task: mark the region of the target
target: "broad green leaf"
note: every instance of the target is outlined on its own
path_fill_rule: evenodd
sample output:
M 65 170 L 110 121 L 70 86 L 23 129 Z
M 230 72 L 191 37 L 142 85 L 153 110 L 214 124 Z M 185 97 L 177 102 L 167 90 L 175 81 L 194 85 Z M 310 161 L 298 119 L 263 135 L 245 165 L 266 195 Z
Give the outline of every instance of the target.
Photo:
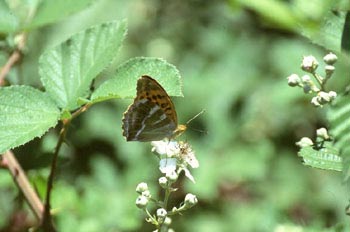
M 349 144 L 350 136 L 350 97 L 348 93 L 344 95 L 338 96 L 334 103 L 327 113 L 327 117 L 330 123 L 330 133 L 334 140 L 334 146 L 342 152 L 340 152 L 343 159 L 343 172 L 347 180 L 350 176 L 350 142 Z
M 101 101 L 113 98 L 130 98 L 136 95 L 136 85 L 137 79 L 144 75 L 148 75 L 157 80 L 164 88 L 170 96 L 183 96 L 182 91 L 182 85 L 181 78 L 179 72 L 174 65 L 170 64 L 163 59 L 146 57 L 138 57 L 129 60 L 117 68 L 116 72 L 113 78 L 105 82 L 100 86 L 96 90 L 92 95 L 92 101 L 95 102 Z
M 50 128 L 55 126 L 60 116 L 60 112 L 56 105 L 47 94 L 31 87 L 27 86 L 13 86 L 9 87 L 4 87 L 0 88 L 0 154 L 8 150 L 21 145 L 35 138 L 41 136 Z
M 303 34 L 307 37 L 313 42 L 327 49 L 340 52 L 342 35 L 345 19 L 345 13 L 341 12 L 340 12 L 336 14 L 333 12 L 329 12 L 318 29 L 316 30 L 303 30 Z
M 0 1 L 0 33 L 10 33 L 15 32 L 18 26 L 18 20 L 16 16 L 12 13 L 5 1 Z
M 326 147 L 319 150 L 316 150 L 311 147 L 303 147 L 299 152 L 299 156 L 303 158 L 304 164 L 311 167 L 323 169 L 330 170 L 342 171 L 342 158 L 340 157 L 338 153 L 339 153 L 337 149 L 330 147 Z
M 27 29 L 33 29 L 33 28 L 56 22 L 66 17 L 87 7 L 94 2 L 91 0 L 73 0 L 75 1 L 69 0 L 44 0 L 40 2 L 40 3 L 37 9 L 34 17 L 29 24 L 24 27 Z
M 39 60 L 39 72 L 42 81 L 47 91 L 57 103 L 59 107 L 69 110 L 73 110 L 79 106 L 78 99 L 86 98 L 92 81 L 113 59 L 116 55 L 126 34 L 126 21 L 121 22 L 115 22 L 105 23 L 88 29 L 71 37 L 70 39 L 54 48 L 47 51 L 42 54 Z

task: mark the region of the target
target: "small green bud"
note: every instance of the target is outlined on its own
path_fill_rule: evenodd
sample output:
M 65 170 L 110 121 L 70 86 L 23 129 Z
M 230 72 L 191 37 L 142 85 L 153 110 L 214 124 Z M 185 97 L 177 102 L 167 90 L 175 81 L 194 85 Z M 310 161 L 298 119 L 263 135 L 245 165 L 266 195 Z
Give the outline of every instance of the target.
M 306 71 L 307 72 L 312 73 L 317 69 L 318 65 L 318 63 L 315 57 L 310 55 L 311 56 L 304 56 L 303 59 L 301 66 L 302 70 Z
M 337 56 L 334 54 L 330 52 L 330 54 L 329 52 L 326 56 L 325 55 L 323 59 L 325 63 L 329 65 L 333 65 L 337 60 Z
M 164 189 L 168 187 L 168 179 L 165 177 L 160 177 L 158 181 L 159 181 L 159 185 L 163 188 L 164 188 Z
M 296 74 L 293 74 L 287 77 L 288 83 L 288 85 L 292 87 L 297 86 L 299 85 L 301 81 L 300 77 Z
M 145 191 L 148 190 L 148 186 L 147 183 L 143 182 L 142 182 L 138 184 L 136 188 L 136 192 L 140 194 L 143 194 L 141 193 Z
M 309 138 L 307 137 L 303 137 L 300 141 L 296 142 L 296 145 L 300 147 L 301 148 L 311 146 L 313 145 L 313 141 Z
M 316 131 L 317 137 L 319 137 L 325 140 L 328 140 L 330 137 L 326 128 L 321 128 L 317 130 Z
M 167 215 L 167 211 L 163 208 L 159 208 L 158 210 L 157 208 L 156 214 L 158 218 L 160 218 L 165 219 L 165 218 Z
M 141 195 L 142 196 L 139 196 L 136 200 L 136 206 L 141 209 L 145 208 L 147 205 L 149 201 L 150 200 L 146 197 Z

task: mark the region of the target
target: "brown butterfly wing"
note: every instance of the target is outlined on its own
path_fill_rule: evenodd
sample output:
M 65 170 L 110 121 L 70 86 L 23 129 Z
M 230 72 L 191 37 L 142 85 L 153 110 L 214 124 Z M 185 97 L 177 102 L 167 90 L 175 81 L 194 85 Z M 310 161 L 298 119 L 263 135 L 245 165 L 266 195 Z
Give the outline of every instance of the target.
M 171 99 L 165 91 L 155 80 L 148 76 L 142 76 L 137 83 L 137 96 L 124 115 L 123 120 L 123 135 L 126 137 L 127 141 L 140 141 L 144 142 L 149 141 L 155 141 L 172 137 L 177 127 L 177 116 Z
M 169 118 L 177 125 L 177 116 L 174 105 L 171 99 L 164 89 L 157 81 L 152 78 L 148 76 L 144 75 L 138 80 L 137 85 L 137 95 L 135 99 L 136 100 L 147 99 L 160 107 Z

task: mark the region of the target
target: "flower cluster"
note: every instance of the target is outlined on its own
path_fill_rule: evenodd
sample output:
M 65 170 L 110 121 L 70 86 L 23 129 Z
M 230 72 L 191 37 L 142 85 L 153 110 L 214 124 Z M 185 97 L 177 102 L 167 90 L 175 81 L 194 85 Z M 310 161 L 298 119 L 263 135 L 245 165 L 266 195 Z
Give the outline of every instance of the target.
M 312 98 L 311 103 L 316 107 L 322 107 L 323 105 L 331 103 L 337 96 L 336 92 L 332 91 L 325 91 L 325 86 L 326 82 L 330 79 L 334 72 L 336 68 L 332 65 L 337 61 L 337 56 L 332 53 L 328 53 L 323 59 L 325 63 L 325 75 L 321 76 L 320 74 L 316 73 L 317 67 L 318 69 L 319 64 L 314 56 L 306 56 L 304 57 L 301 65 L 301 69 L 309 74 L 304 75 L 300 78 L 298 74 L 293 74 L 287 77 L 288 83 L 289 86 L 293 87 L 297 86 L 303 89 L 304 93 L 315 93 L 316 95 Z
M 146 183 L 142 182 L 137 186 L 136 191 L 139 195 L 136 201 L 137 207 L 144 210 L 148 216 L 145 220 L 155 225 L 157 229 L 156 231 L 172 231 L 169 227 L 171 223 L 171 216 L 178 214 L 193 207 L 198 201 L 195 195 L 188 193 L 185 197 L 183 202 L 178 207 L 174 206 L 171 210 L 168 210 L 168 203 L 171 193 L 176 191 L 178 189 L 171 187 L 178 179 L 179 175 L 183 172 L 185 176 L 195 183 L 194 177 L 192 175 L 189 168 L 199 168 L 199 163 L 195 156 L 195 154 L 190 145 L 186 142 L 170 140 L 170 141 L 166 139 L 161 141 L 155 141 L 151 143 L 153 147 L 152 150 L 159 158 L 159 171 L 165 175 L 157 179 L 160 186 L 164 191 L 164 200 L 159 200 L 153 199 Z M 156 214 L 152 215 L 148 210 L 147 207 L 150 202 L 157 204 Z

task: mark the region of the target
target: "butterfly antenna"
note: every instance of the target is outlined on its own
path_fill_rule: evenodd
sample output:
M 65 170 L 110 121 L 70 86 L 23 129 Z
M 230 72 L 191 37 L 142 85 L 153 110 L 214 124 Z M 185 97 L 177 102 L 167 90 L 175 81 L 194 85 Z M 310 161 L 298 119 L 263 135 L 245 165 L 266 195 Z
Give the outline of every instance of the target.
M 202 111 L 198 113 L 193 117 L 186 122 L 186 126 L 187 125 L 193 120 L 205 112 L 205 109 L 202 110 Z

